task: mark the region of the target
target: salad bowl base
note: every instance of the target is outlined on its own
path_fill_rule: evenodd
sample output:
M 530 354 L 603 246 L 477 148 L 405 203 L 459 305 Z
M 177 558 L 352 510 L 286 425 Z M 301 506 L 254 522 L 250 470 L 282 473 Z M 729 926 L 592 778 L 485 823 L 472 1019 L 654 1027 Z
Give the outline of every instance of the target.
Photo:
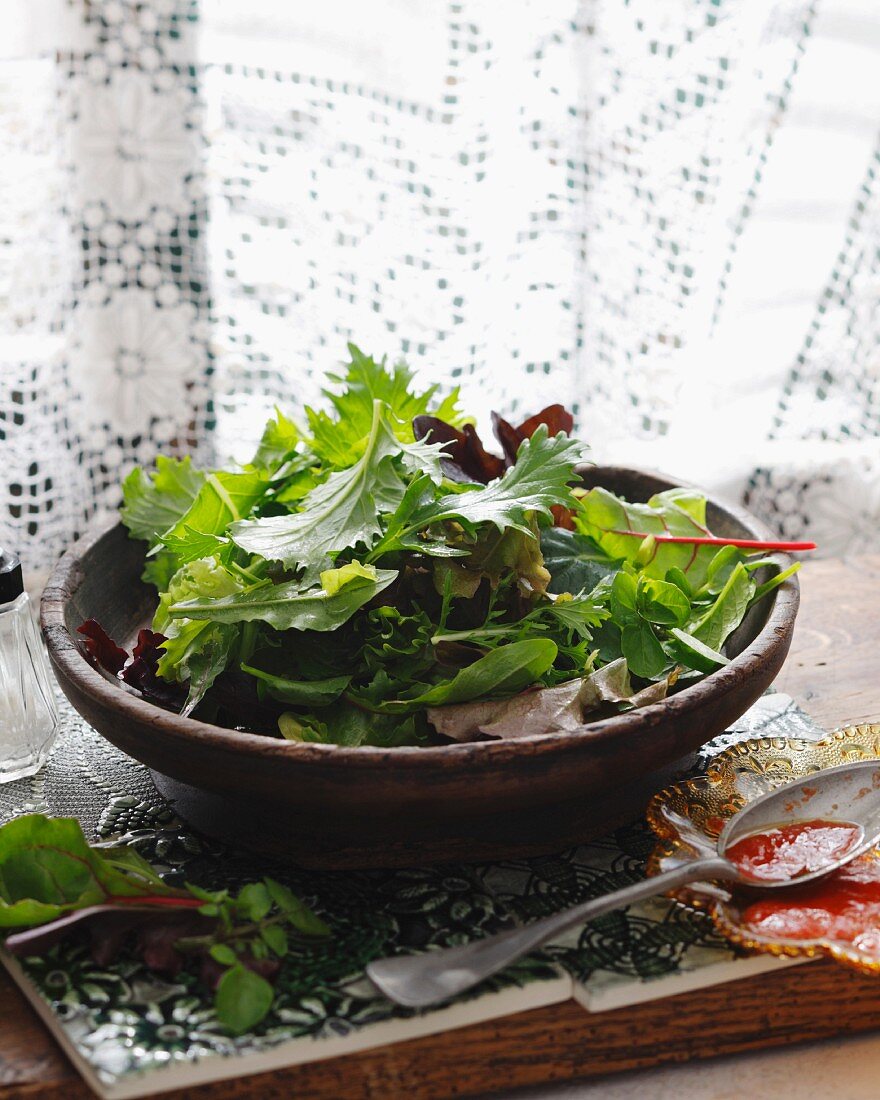
M 594 839 L 639 818 L 650 798 L 683 773 L 694 754 L 664 768 L 600 795 L 578 797 L 548 805 L 457 817 L 453 823 L 430 820 L 419 823 L 409 817 L 399 823 L 373 815 L 355 818 L 348 815 L 298 813 L 294 804 L 212 792 L 184 783 L 151 769 L 153 783 L 178 816 L 206 837 L 276 858 L 304 868 L 334 870 L 398 868 L 447 863 L 482 863 L 504 858 L 518 858 L 550 854 Z

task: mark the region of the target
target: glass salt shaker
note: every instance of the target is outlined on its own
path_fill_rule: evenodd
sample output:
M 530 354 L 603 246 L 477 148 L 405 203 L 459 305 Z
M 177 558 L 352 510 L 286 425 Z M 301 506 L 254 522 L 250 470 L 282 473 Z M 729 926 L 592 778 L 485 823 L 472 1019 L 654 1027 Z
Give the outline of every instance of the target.
M 0 548 L 0 783 L 35 774 L 46 761 L 57 732 L 59 719 L 47 657 L 40 640 L 28 596 L 24 589 L 20 559 L 15 555 Z

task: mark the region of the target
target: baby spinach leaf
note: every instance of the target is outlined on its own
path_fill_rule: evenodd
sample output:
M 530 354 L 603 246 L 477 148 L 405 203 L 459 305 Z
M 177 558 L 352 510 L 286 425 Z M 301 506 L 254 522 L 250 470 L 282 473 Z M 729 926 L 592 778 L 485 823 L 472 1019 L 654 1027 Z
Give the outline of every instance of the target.
M 670 629 L 670 640 L 667 644 L 667 648 L 674 660 L 688 668 L 696 669 L 705 673 L 710 673 L 729 663 L 727 657 L 706 645 L 697 638 L 681 629 L 674 627 Z
M 755 591 L 755 585 L 741 562 L 736 565 L 713 605 L 695 621 L 690 624 L 688 632 L 711 649 L 719 652 L 730 634 L 740 625 Z
M 545 565 L 552 577 L 547 589 L 552 593 L 591 591 L 600 581 L 613 575 L 617 570 L 618 562 L 608 557 L 592 540 L 581 534 L 558 527 L 549 527 L 541 532 L 540 539 Z
M 667 666 L 668 660 L 661 644 L 649 623 L 641 619 L 624 625 L 621 632 L 621 647 L 630 671 L 637 676 L 647 679 L 654 679 L 660 675 Z
M 638 578 L 636 601 L 636 607 L 640 616 L 652 623 L 669 626 L 682 626 L 690 616 L 691 606 L 690 601 L 678 586 L 672 583 L 642 575 Z
M 320 587 L 303 590 L 299 581 L 292 581 L 277 585 L 263 584 L 226 597 L 189 600 L 173 604 L 168 608 L 171 618 L 186 618 L 225 623 L 263 621 L 279 630 L 296 630 L 333 631 L 344 623 L 359 609 L 388 587 L 398 575 L 396 570 L 377 570 L 376 581 L 357 576 L 332 596 Z
M 388 711 L 398 711 L 408 708 L 433 707 L 465 702 L 485 696 L 512 694 L 533 684 L 552 666 L 558 651 L 556 644 L 547 639 L 536 638 L 510 643 L 493 650 L 459 672 L 453 679 L 437 685 L 412 698 L 387 702 L 384 706 Z
M 733 546 L 724 546 L 711 559 L 707 567 L 705 588 L 713 595 L 720 593 L 738 563 L 744 560 L 744 556 L 740 549 Z
M 665 578 L 668 582 L 674 584 L 682 591 L 689 601 L 693 599 L 694 593 L 692 586 L 684 572 L 678 566 L 673 566 L 667 572 Z
M 296 680 L 274 675 L 246 664 L 241 664 L 241 670 L 256 678 L 264 685 L 268 694 L 279 701 L 298 706 L 324 706 L 336 700 L 347 688 L 351 680 L 352 676 L 343 676 L 317 680 Z
M 613 578 L 610 589 L 610 607 L 613 620 L 620 626 L 638 621 L 637 601 L 638 583 L 634 574 L 621 569 Z

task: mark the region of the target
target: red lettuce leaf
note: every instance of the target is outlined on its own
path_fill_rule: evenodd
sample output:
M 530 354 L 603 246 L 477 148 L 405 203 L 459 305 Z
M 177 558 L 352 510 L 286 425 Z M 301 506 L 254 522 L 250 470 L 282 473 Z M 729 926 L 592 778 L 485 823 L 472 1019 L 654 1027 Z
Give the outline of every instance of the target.
M 485 449 L 478 434 L 472 425 L 466 424 L 461 431 L 442 420 L 432 416 L 422 415 L 413 419 L 413 428 L 416 439 L 430 438 L 430 442 L 445 444 L 446 457 L 441 457 L 441 467 L 445 475 L 452 480 L 475 482 L 485 484 L 503 474 L 505 466 L 502 460 Z
M 83 636 L 84 640 L 80 643 L 81 649 L 91 664 L 97 668 L 102 668 L 114 676 L 119 673 L 129 658 L 127 651 L 118 646 L 95 619 L 87 619 L 77 629 L 77 633 Z
M 144 691 L 156 681 L 158 665 L 163 654 L 161 647 L 167 639 L 162 634 L 146 629 L 141 629 L 131 659 L 122 670 L 121 677 L 128 684 Z

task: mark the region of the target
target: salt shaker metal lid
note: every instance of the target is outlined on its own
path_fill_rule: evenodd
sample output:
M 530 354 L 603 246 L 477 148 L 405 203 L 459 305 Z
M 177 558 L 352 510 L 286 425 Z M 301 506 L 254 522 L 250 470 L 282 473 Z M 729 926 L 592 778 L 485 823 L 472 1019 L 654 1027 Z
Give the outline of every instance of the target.
M 24 592 L 24 584 L 21 563 L 17 554 L 0 548 L 0 605 L 13 602 Z

